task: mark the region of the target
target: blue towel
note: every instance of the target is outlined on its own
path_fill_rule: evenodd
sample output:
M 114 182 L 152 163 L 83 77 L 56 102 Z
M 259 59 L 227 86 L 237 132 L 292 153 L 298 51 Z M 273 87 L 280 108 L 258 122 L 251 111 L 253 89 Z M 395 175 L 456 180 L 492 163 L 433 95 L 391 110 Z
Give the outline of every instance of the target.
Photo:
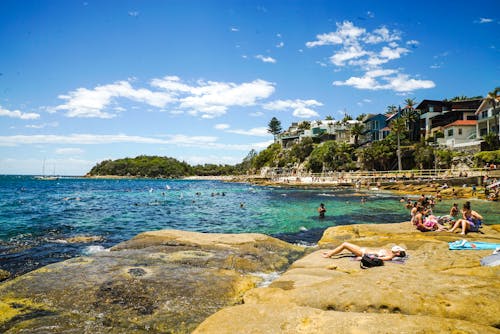
M 500 244 L 491 243 L 485 242 L 469 242 L 466 240 L 458 240 L 454 242 L 449 242 L 449 249 L 452 250 L 493 250 L 499 248 L 500 248 Z

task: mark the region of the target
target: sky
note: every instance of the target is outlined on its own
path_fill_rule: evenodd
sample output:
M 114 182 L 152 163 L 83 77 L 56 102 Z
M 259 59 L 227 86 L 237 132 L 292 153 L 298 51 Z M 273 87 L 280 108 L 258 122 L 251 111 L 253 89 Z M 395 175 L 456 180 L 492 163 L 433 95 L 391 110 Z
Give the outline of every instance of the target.
M 328 116 L 340 120 L 346 113 L 354 117 L 364 113 L 385 113 L 389 105 L 404 105 L 404 100 L 443 99 L 458 96 L 484 96 L 500 84 L 500 4 L 499 0 L 453 1 L 380 1 L 268 1 L 82 0 L 0 0 L 0 174 L 33 174 L 84 175 L 99 161 L 144 155 L 168 156 L 193 164 L 215 163 L 232 165 L 242 161 L 252 149 L 261 151 L 274 141 L 267 129 L 270 119 L 276 116 L 285 130 L 293 122 L 321 120 Z

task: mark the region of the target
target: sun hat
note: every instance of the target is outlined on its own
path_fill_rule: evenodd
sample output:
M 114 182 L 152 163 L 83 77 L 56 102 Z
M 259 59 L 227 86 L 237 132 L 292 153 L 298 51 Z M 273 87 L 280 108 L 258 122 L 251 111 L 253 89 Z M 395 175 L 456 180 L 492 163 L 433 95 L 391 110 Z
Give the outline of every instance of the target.
M 392 252 L 401 252 L 401 251 L 405 252 L 405 249 L 397 245 L 395 247 L 394 245 L 391 249 Z

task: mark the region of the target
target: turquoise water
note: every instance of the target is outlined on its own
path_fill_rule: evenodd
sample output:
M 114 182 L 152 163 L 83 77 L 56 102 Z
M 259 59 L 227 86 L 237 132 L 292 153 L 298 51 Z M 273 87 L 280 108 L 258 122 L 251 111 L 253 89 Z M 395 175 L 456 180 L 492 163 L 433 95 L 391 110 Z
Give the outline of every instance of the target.
M 0 268 L 18 275 L 47 264 L 108 247 L 132 237 L 143 231 L 166 229 L 178 229 L 203 232 L 228 233 L 255 232 L 271 235 L 290 242 L 313 244 L 319 240 L 325 228 L 337 225 L 375 223 L 392 223 L 408 220 L 408 212 L 399 201 L 399 196 L 381 192 L 358 192 L 348 189 L 298 189 L 254 186 L 248 184 L 211 181 L 129 179 L 98 179 L 64 178 L 54 181 L 41 181 L 28 176 L 0 176 Z M 498 215 L 500 204 L 476 200 L 472 206 L 486 217 L 486 223 L 500 223 Z M 436 206 L 435 211 L 439 214 L 446 214 L 453 201 L 443 201 Z M 67 241 L 74 236 L 94 237 L 97 241 L 78 243 Z M 321 202 L 325 203 L 327 209 L 326 218 L 318 219 L 316 209 Z M 366 203 L 361 203 L 362 195 L 367 199 Z

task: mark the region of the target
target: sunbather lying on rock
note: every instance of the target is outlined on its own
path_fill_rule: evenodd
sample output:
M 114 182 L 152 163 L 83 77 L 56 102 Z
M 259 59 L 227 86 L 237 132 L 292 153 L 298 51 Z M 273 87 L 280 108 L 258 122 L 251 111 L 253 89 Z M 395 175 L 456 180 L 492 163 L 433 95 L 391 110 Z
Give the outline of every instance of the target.
M 347 250 L 358 257 L 361 257 L 366 254 L 375 254 L 380 259 L 384 261 L 388 261 L 393 259 L 395 257 L 405 257 L 406 253 L 405 249 L 399 246 L 393 246 L 390 250 L 386 249 L 371 249 L 363 247 L 358 246 L 348 242 L 344 242 L 334 249 L 323 253 L 323 257 L 328 258 L 332 256 L 340 253 L 345 250 Z

